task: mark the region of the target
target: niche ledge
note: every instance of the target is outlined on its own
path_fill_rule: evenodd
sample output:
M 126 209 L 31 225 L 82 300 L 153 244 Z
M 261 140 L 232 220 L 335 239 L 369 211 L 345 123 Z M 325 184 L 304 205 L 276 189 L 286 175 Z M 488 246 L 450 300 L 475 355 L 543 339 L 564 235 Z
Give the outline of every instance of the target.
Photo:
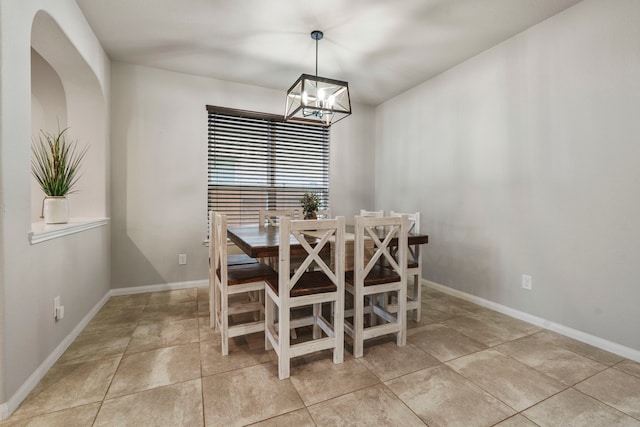
M 99 218 L 71 218 L 67 224 L 46 224 L 43 222 L 32 223 L 31 230 L 28 234 L 29 240 L 31 245 L 81 232 L 106 225 L 109 223 L 109 218 L 105 217 Z

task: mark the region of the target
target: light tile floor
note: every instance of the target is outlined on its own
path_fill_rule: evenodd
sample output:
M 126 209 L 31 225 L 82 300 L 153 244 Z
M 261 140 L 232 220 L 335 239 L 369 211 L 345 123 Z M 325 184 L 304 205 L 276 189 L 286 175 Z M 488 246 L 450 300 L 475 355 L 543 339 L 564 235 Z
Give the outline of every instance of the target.
M 347 425 L 440 426 L 640 426 L 640 364 L 431 289 L 423 289 L 423 320 L 409 322 L 408 345 L 399 349 L 390 338 L 367 344 L 363 358 L 357 359 L 346 353 L 344 364 L 334 365 L 328 351 L 294 360 L 290 379 L 280 381 L 277 376 L 277 364 L 274 352 L 265 352 L 263 335 L 257 334 L 233 340 L 228 357 L 221 356 L 219 337 L 209 328 L 207 287 L 135 295 L 112 297 L 9 419 L 0 426 L 232 426 L 236 425 L 281 426 Z

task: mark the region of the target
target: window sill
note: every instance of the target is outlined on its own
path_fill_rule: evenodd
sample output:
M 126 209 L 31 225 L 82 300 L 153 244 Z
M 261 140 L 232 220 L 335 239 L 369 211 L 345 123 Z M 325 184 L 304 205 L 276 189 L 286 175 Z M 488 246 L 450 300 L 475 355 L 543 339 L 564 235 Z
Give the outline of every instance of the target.
M 109 221 L 109 218 L 101 217 L 103 218 L 71 218 L 67 224 L 46 224 L 43 222 L 32 223 L 31 230 L 28 235 L 29 239 L 31 245 L 58 238 L 106 225 Z

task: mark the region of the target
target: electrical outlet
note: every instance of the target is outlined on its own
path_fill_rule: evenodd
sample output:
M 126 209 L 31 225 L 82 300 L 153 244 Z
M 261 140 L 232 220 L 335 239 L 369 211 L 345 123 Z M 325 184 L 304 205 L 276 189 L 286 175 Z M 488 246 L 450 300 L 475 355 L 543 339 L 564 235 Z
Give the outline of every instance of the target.
M 532 290 L 532 277 L 529 275 L 522 275 L 522 288 L 526 290 Z
M 187 263 L 187 254 L 179 254 L 179 265 L 186 265 Z
M 58 308 L 60 305 L 60 296 L 56 296 L 53 300 L 53 316 L 56 320 L 58 317 Z

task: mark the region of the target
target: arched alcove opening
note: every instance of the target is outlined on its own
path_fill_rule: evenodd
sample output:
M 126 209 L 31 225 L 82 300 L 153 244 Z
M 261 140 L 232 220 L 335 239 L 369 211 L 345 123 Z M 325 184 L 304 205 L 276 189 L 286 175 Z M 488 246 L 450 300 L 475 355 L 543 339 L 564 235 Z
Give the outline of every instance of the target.
M 31 36 L 32 135 L 36 138 L 41 129 L 54 133 L 69 126 L 68 137 L 78 141 L 78 147 L 90 146 L 83 163 L 80 178 L 77 187 L 78 192 L 69 196 L 70 214 L 72 218 L 97 218 L 106 216 L 107 202 L 107 168 L 106 119 L 107 115 L 105 97 L 96 75 L 54 20 L 46 12 L 40 11 L 34 17 Z M 32 179 L 31 204 L 31 223 L 39 223 L 44 194 L 37 184 Z
M 63 85 L 58 75 L 48 62 L 33 49 L 31 49 L 31 135 L 37 139 L 41 129 L 53 133 L 57 128 L 64 129 L 67 125 L 67 104 Z M 44 195 L 35 179 L 31 180 L 31 223 L 41 221 L 41 208 Z

